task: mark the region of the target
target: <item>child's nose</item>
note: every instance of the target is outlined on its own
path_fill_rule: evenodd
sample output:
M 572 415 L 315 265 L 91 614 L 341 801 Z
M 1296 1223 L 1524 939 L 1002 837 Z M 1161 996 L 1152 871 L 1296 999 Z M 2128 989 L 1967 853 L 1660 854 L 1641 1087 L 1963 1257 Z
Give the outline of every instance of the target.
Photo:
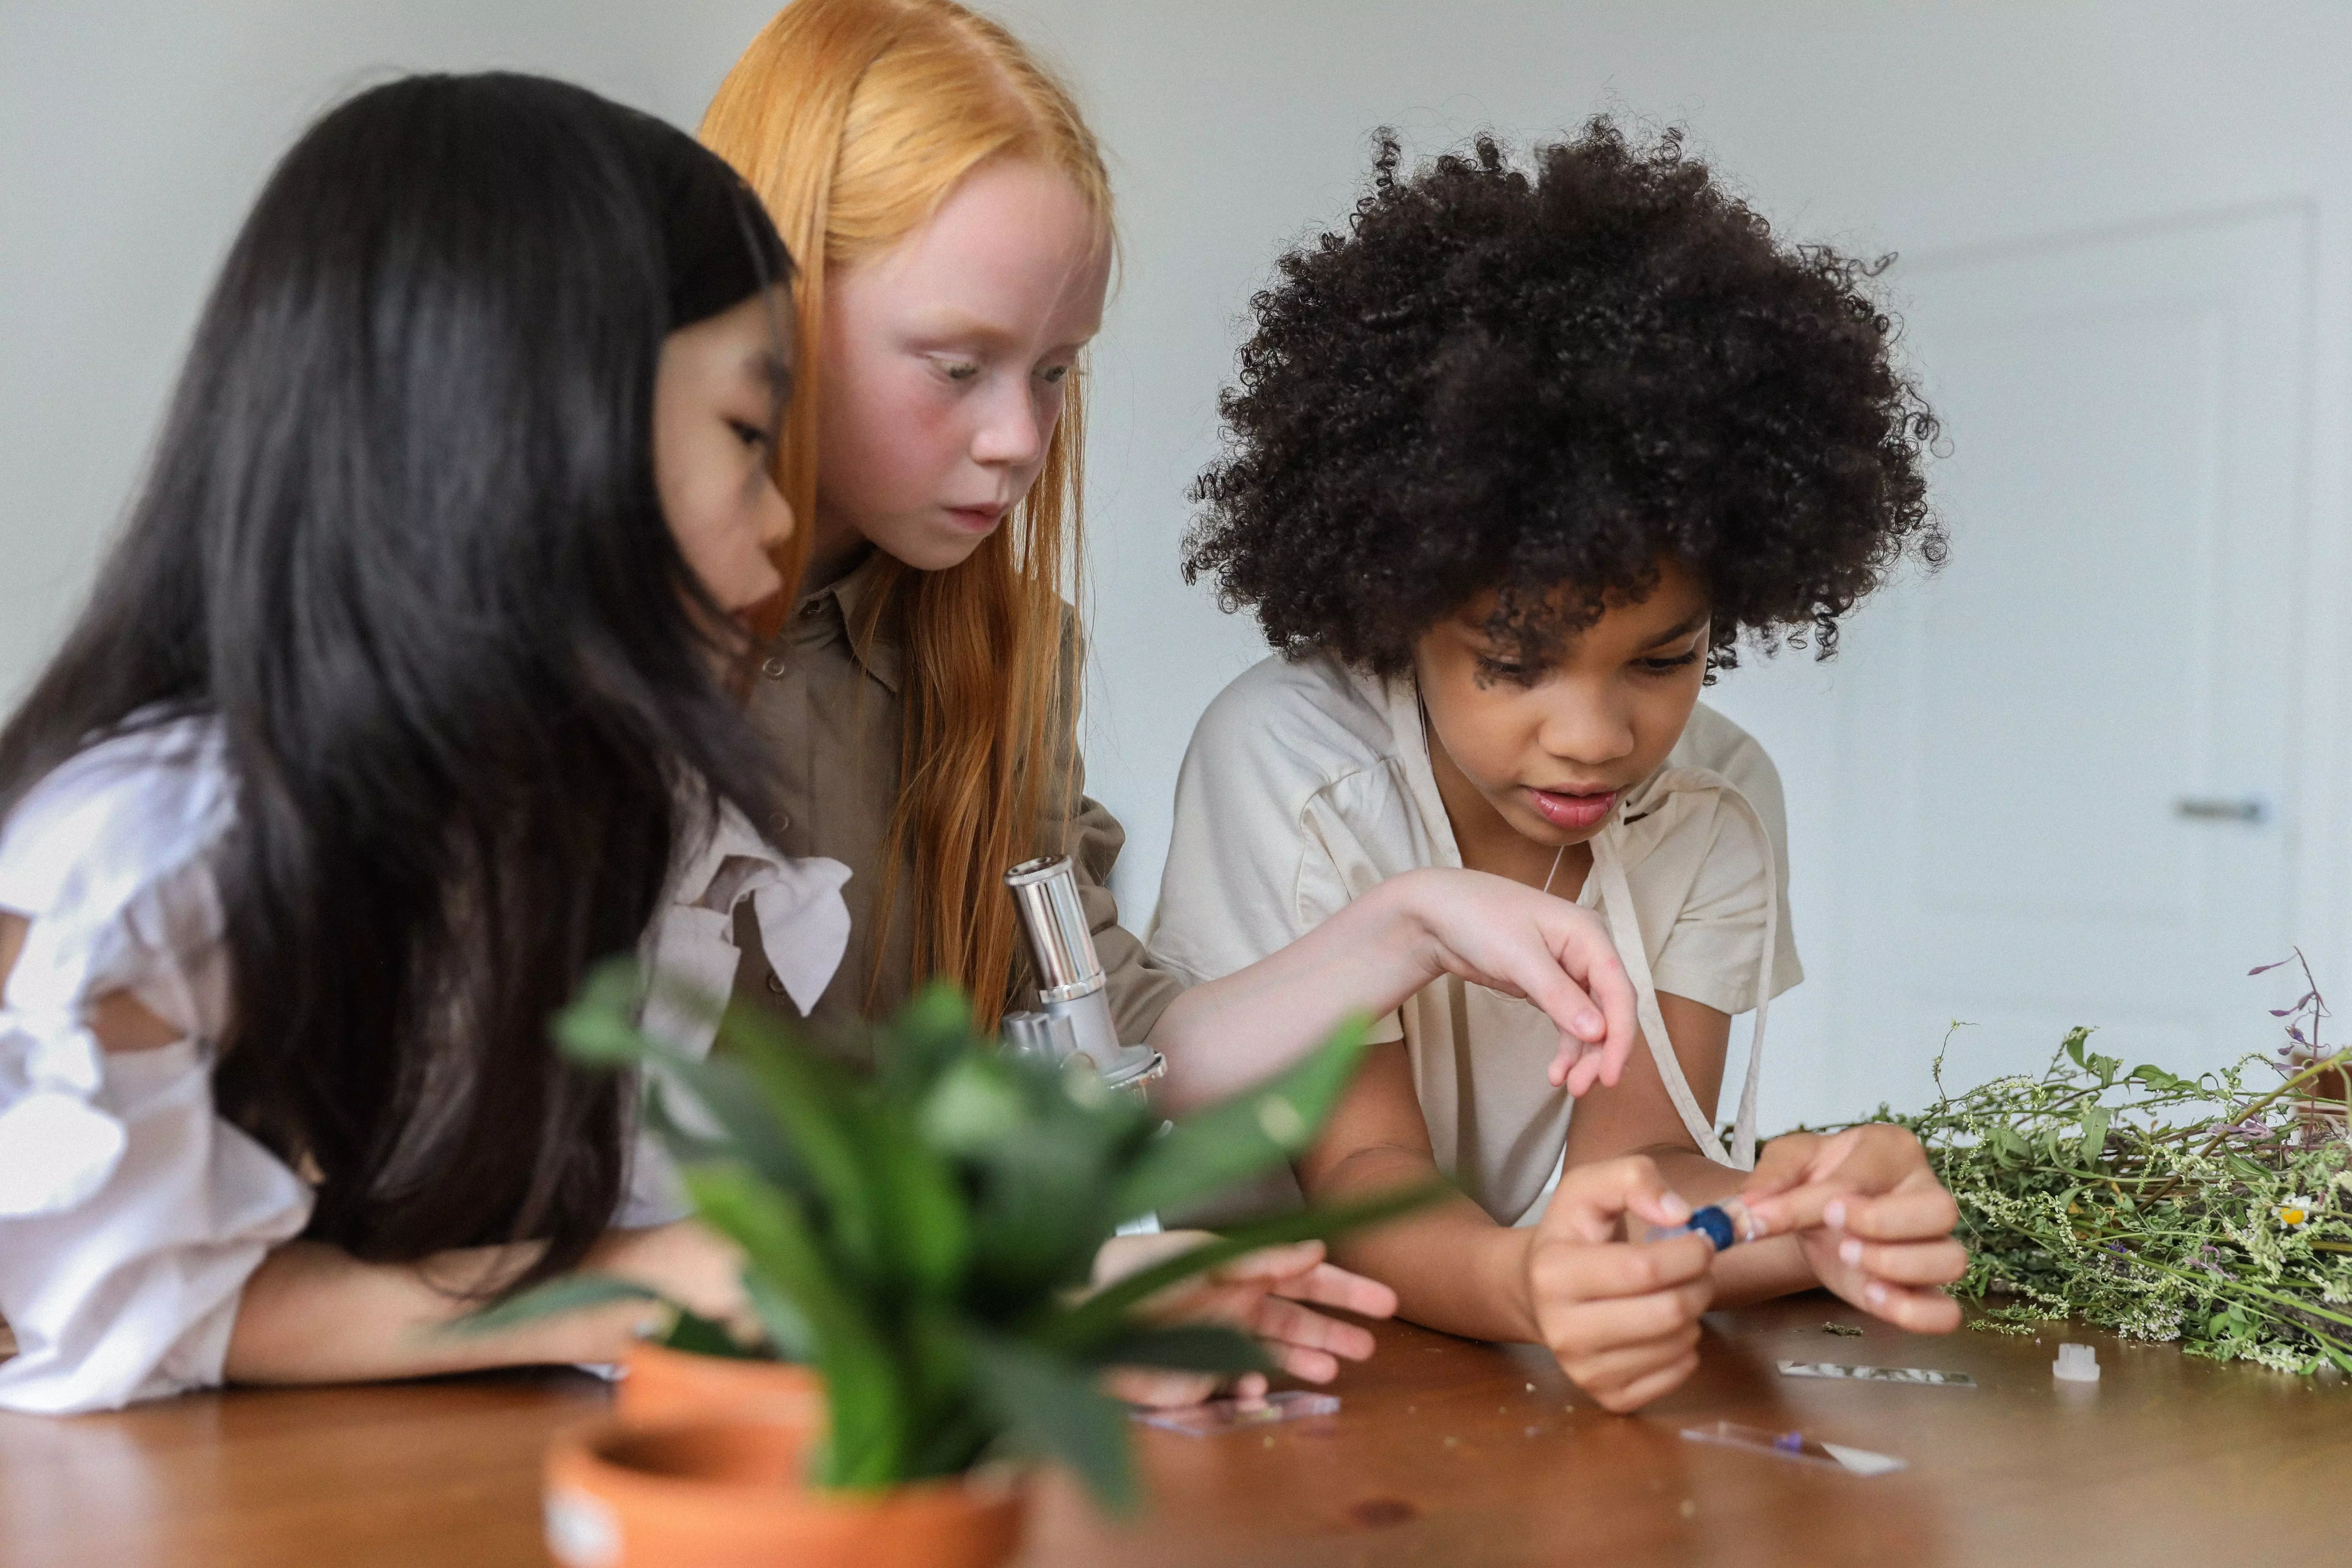
M 1581 765 L 1599 766 L 1620 760 L 1634 750 L 1635 738 L 1630 714 L 1602 693 L 1574 682 L 1561 682 L 1558 700 L 1549 705 L 1538 740 L 1549 755 Z
M 1047 424 L 1024 388 L 1006 387 L 992 399 L 973 440 L 972 458 L 982 465 L 1022 467 L 1036 460 L 1042 451 L 1047 434 Z

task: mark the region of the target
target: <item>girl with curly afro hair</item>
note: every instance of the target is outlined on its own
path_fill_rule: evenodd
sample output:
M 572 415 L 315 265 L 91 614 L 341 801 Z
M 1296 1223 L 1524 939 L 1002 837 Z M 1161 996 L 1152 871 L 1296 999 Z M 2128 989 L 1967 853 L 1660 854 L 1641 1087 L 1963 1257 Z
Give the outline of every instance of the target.
M 1635 991 L 1643 1037 L 1620 1075 L 1576 1071 L 1580 1049 L 1524 1001 L 1449 976 L 1381 1020 L 1365 1069 L 1297 1178 L 1321 1200 L 1442 1173 L 1463 1195 L 1339 1249 L 1347 1265 L 1394 1286 L 1408 1317 L 1475 1338 L 1542 1342 L 1603 1405 L 1633 1409 L 1688 1375 L 1702 1310 L 1820 1285 L 1915 1332 L 1955 1327 L 1953 1206 L 1908 1134 L 1890 1126 L 1777 1139 L 1757 1158 L 1755 1109 L 1768 1001 L 1802 977 L 1789 924 L 1782 791 L 1764 750 L 1697 697 L 1740 645 L 1835 647 L 1839 622 L 1906 557 L 1943 558 L 1922 470 L 1937 426 L 1894 357 L 1895 327 L 1871 295 L 1878 267 L 1780 239 L 1669 132 L 1642 144 L 1600 119 L 1518 167 L 1491 138 L 1412 173 L 1389 138 L 1349 226 L 1282 259 L 1224 404 L 1228 449 L 1200 480 L 1186 576 L 1213 575 L 1227 608 L 1252 607 L 1276 655 L 1235 680 L 1203 716 L 1184 762 L 1153 955 L 1195 981 L 1244 967 L 1394 877 L 1454 866 L 1573 900 L 1603 917 Z M 1724 1253 L 1697 1233 L 1651 1244 L 1619 1240 L 1733 1198 L 1748 1246 Z M 1714 1130 L 1732 1016 L 1756 1011 L 1755 1042 L 1729 1139 Z

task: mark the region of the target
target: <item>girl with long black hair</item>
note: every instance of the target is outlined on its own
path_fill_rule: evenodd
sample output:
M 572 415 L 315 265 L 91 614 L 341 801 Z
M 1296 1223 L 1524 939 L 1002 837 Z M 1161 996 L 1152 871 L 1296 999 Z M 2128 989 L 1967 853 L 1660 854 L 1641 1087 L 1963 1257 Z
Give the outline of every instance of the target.
M 50 1411 L 101 1406 L 218 1381 L 370 1377 L 600 1354 L 624 1326 L 595 1313 L 481 1343 L 417 1334 L 481 1296 L 590 1261 L 706 1302 L 732 1296 L 732 1258 L 678 1215 L 660 1167 L 633 1151 L 625 1087 L 562 1062 L 546 1026 L 595 960 L 624 950 L 723 992 L 737 955 L 721 928 L 747 898 L 785 979 L 821 988 L 847 934 L 837 865 L 783 859 L 750 827 L 770 815 L 763 761 L 726 683 L 746 643 L 736 616 L 782 585 L 774 557 L 793 527 L 767 458 L 790 388 L 789 257 L 758 204 L 720 161 L 661 122 L 553 80 L 495 75 L 400 79 L 330 112 L 280 163 L 235 245 L 205 310 L 141 500 L 80 619 L 0 738 L 0 1305 L 19 1348 L 0 1368 L 0 1405 Z

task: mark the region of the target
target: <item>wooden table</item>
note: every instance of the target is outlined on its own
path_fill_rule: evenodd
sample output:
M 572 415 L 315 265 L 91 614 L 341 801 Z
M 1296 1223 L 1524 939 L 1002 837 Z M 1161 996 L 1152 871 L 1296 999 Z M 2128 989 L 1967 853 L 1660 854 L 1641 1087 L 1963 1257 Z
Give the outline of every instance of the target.
M 2297 1563 L 2352 1561 L 2344 1485 L 2352 1469 L 2352 1384 L 2218 1365 L 2074 1329 L 2062 1337 L 2095 1345 L 2105 1375 L 2094 1388 L 2054 1384 L 2049 1370 L 2060 1335 L 1916 1338 L 1882 1328 L 1821 1295 L 1715 1316 L 1700 1373 L 1636 1418 L 1608 1415 L 1574 1394 L 1540 1352 L 1469 1344 L 1402 1325 L 1384 1326 L 1375 1361 L 1345 1375 L 1339 1415 L 1206 1439 L 1138 1432 L 1153 1506 L 1142 1519 L 1115 1527 L 1093 1516 L 1065 1481 L 1046 1485 L 1022 1568 L 1180 1564 L 1255 1565 L 1773 1563 Z M 198 1395 L 115 1415 L 61 1420 L 0 1415 L 0 1563 L 367 1568 L 370 1564 L 540 1564 L 537 1465 L 547 1433 L 601 1408 L 603 1387 L 581 1373 L 537 1373 L 420 1385 Z M 1681 1439 L 1680 1429 L 1723 1417 L 1905 1457 L 1905 1472 L 1869 1479 Z M 1776 1374 L 1776 1359 L 1950 1368 L 1974 1374 L 1977 1390 L 1796 1381 Z M 1825 1321 L 1865 1326 L 1861 1338 L 1825 1333 Z

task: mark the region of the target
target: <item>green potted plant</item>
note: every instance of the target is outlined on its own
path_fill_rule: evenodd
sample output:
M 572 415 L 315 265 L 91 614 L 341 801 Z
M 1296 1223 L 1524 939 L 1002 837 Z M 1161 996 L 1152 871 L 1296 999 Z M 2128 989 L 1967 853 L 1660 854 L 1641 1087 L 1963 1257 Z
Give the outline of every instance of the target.
M 1134 1500 L 1125 1409 L 1095 1387 L 1103 1367 L 1136 1365 L 1223 1373 L 1266 1367 L 1255 1343 L 1228 1327 L 1147 1323 L 1137 1306 L 1174 1283 L 1264 1246 L 1332 1235 L 1399 1214 L 1432 1195 L 1422 1188 L 1256 1222 L 1090 1294 L 1085 1289 L 1093 1256 L 1122 1220 L 1205 1197 L 1298 1152 L 1317 1135 L 1364 1051 L 1363 1027 L 1351 1025 L 1281 1076 L 1171 1126 L 1082 1068 L 1056 1068 L 995 1050 L 951 989 L 932 987 L 876 1034 L 875 1071 L 859 1075 L 804 1045 L 772 1014 L 730 1007 L 708 1061 L 669 1051 L 638 1029 L 642 983 L 628 965 L 600 972 L 557 1024 L 558 1042 L 576 1060 L 641 1074 L 646 1121 L 677 1162 L 697 1215 L 743 1248 L 745 1286 L 766 1341 L 747 1350 L 716 1325 L 677 1311 L 670 1346 L 688 1353 L 804 1364 L 824 1391 L 822 1422 L 712 1418 L 653 1425 L 623 1420 L 567 1436 L 550 1456 L 550 1541 L 566 1563 L 653 1565 L 742 1561 L 981 1565 L 1000 1561 L 1016 1543 L 1024 1489 L 973 1479 L 988 1460 L 1036 1458 L 1066 1462 L 1113 1510 Z M 623 1281 L 580 1276 L 530 1290 L 473 1320 L 483 1327 L 648 1291 Z

